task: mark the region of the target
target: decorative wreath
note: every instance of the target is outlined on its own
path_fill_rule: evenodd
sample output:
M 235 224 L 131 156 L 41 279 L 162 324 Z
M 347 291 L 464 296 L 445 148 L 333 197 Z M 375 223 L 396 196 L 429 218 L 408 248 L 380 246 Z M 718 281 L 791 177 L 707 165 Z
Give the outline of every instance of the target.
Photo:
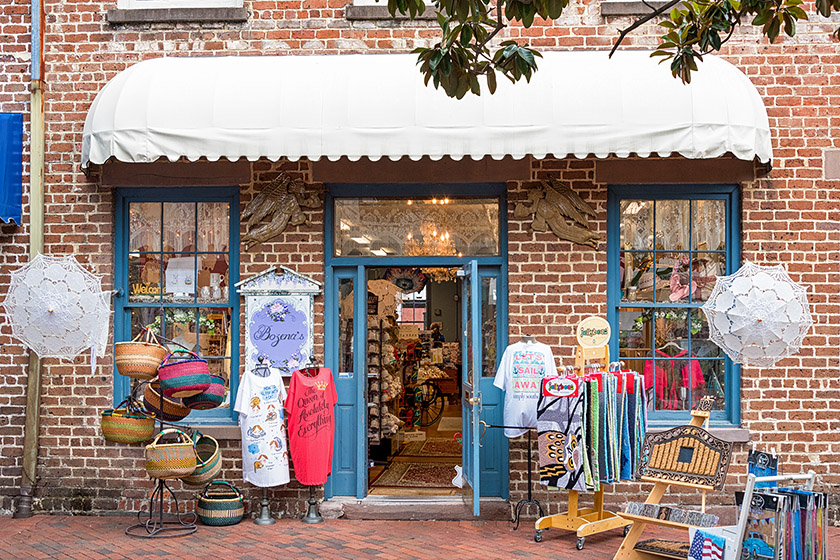
M 410 269 L 398 268 L 391 268 L 387 270 L 384 278 L 394 284 L 405 294 L 419 292 L 426 286 L 427 279 L 426 275 L 421 272 L 419 268 Z

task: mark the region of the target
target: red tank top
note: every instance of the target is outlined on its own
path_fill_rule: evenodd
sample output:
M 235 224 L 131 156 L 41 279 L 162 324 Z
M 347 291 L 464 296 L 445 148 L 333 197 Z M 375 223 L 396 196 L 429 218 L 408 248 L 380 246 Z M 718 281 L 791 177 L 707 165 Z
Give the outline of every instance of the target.
M 328 368 L 308 368 L 304 370 L 295 370 L 292 374 L 290 385 L 285 403 L 288 424 L 289 446 L 295 477 L 303 485 L 323 485 L 331 471 L 334 436 L 334 407 L 337 400 L 337 396 L 331 372 Z M 315 373 L 309 376 L 303 371 Z

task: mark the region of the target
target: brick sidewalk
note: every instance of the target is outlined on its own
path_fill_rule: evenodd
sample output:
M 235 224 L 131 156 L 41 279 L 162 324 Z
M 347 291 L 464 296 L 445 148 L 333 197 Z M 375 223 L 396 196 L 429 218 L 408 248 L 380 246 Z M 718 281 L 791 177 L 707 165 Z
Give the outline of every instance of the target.
M 385 558 L 398 560 L 433 559 L 453 560 L 529 558 L 568 560 L 610 560 L 621 543 L 620 530 L 588 537 L 583 551 L 576 551 L 574 534 L 558 530 L 546 531 L 542 543 L 534 543 L 532 525 L 526 522 L 515 532 L 507 522 L 485 521 L 470 522 L 418 521 L 363 521 L 329 520 L 319 525 L 305 525 L 295 519 L 282 519 L 272 526 L 257 526 L 249 518 L 233 527 L 210 527 L 199 525 L 198 532 L 186 537 L 166 539 L 142 539 L 125 536 L 124 529 L 136 521 L 134 517 L 78 517 L 41 515 L 25 520 L 0 517 L 0 556 L 3 560 L 42 559 L 82 560 L 175 558 L 186 560 L 230 559 L 255 560 L 307 558 L 316 559 L 354 559 Z M 831 540 L 836 542 L 840 529 L 831 528 Z

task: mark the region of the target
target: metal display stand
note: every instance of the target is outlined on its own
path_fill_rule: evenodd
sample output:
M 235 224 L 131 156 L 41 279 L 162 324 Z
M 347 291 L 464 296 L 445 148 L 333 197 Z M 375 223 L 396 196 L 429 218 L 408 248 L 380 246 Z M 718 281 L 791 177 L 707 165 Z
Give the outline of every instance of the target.
M 579 491 L 569 489 L 568 506 L 567 512 L 539 518 L 535 523 L 535 533 L 534 540 L 541 543 L 543 531 L 552 528 L 557 528 L 570 531 L 575 531 L 577 536 L 576 548 L 582 551 L 586 536 L 599 533 L 613 529 L 623 527 L 626 534 L 633 522 L 619 517 L 616 513 L 604 510 L 604 484 L 600 484 L 600 489 L 594 493 L 594 507 L 579 509 L 578 505 Z M 575 369 L 578 375 L 582 376 L 586 365 L 592 364 L 602 366 L 606 372 L 609 364 L 609 349 L 607 345 L 593 347 L 578 346 L 575 357 Z
M 270 513 L 270 502 L 267 493 L 267 487 L 262 487 L 262 498 L 260 502 L 260 512 L 259 516 L 253 522 L 258 525 L 270 525 L 275 523 L 276 521 Z
M 510 520 L 513 524 L 513 530 L 517 530 L 520 522 L 520 516 L 523 509 L 532 504 L 536 506 L 538 510 L 540 519 L 544 516 L 544 511 L 540 502 L 533 498 L 532 491 L 532 428 L 524 428 L 520 426 L 512 426 L 485 424 L 486 428 L 526 429 L 528 434 L 527 455 L 528 459 L 527 478 L 527 499 L 519 500 L 515 506 L 513 518 Z
M 306 515 L 300 520 L 304 523 L 311 524 L 323 523 L 324 519 L 318 512 L 317 505 L 317 499 L 315 495 L 315 486 L 309 486 L 309 490 L 308 509 Z
M 141 510 L 137 514 L 138 523 L 127 528 L 124 533 L 130 536 L 144 538 L 161 538 L 185 536 L 196 532 L 197 528 L 195 522 L 197 518 L 196 513 L 180 514 L 179 505 L 177 498 L 164 479 L 157 479 L 157 485 L 149 500 L 149 512 Z M 168 521 L 164 512 L 164 504 L 166 491 L 174 502 L 175 512 Z

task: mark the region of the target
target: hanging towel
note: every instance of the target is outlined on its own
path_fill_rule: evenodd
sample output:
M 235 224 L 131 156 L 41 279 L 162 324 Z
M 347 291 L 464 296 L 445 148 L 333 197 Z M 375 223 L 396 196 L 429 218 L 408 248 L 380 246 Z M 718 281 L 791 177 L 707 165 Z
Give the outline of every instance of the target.
M 575 396 L 562 397 L 546 396 L 542 390 L 537 405 L 537 423 L 540 470 L 540 482 L 545 485 L 564 489 L 585 491 L 584 473 L 581 458 L 582 445 L 581 416 L 584 398 L 582 392 Z

